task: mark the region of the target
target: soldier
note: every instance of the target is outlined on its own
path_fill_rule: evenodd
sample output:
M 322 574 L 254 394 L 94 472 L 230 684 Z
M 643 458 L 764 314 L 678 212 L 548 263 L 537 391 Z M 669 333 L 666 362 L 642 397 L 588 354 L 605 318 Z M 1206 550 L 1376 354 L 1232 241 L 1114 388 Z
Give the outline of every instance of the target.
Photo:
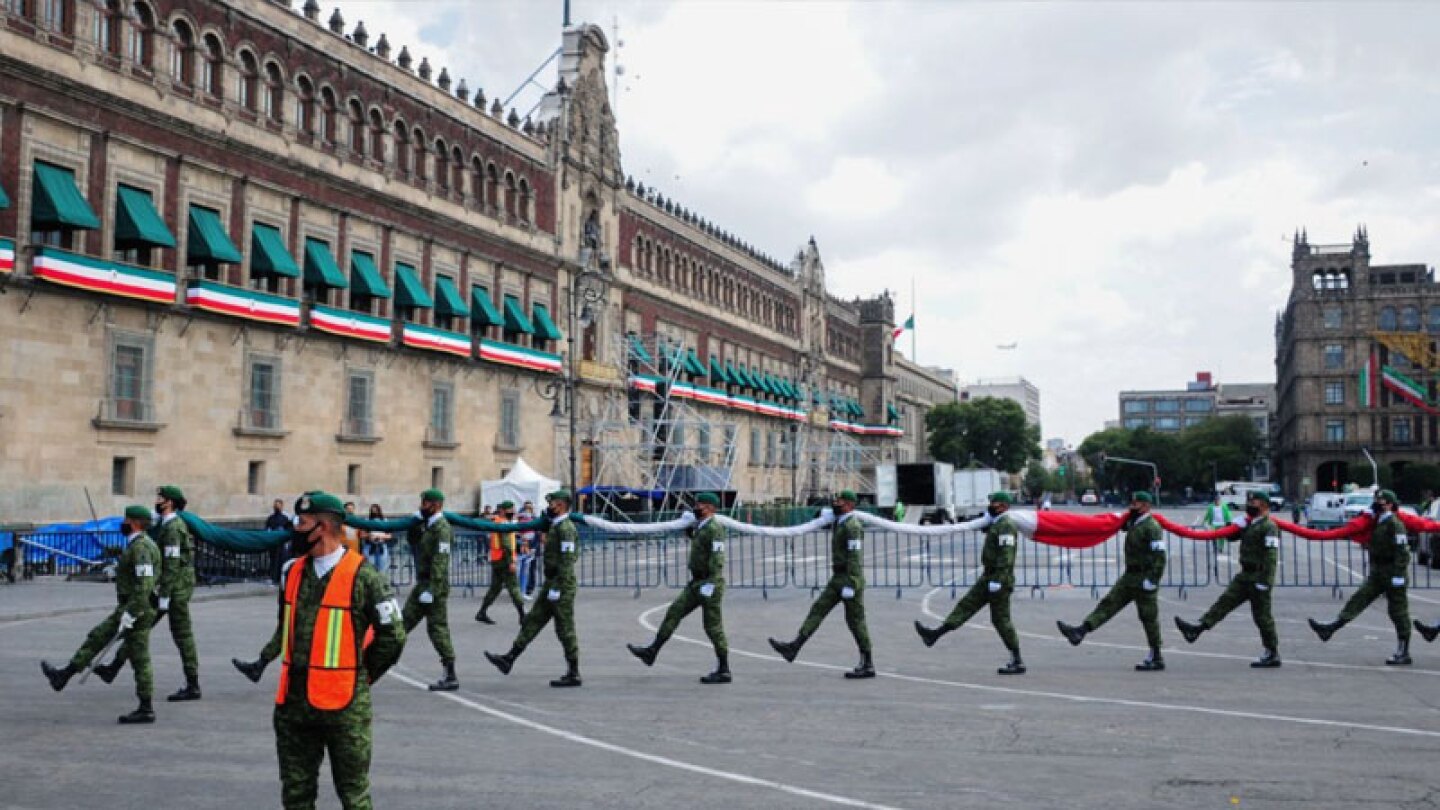
M 835 516 L 831 542 L 832 575 L 817 598 L 794 640 L 785 643 L 770 637 L 768 644 L 788 662 L 793 662 L 802 647 L 837 603 L 843 603 L 846 622 L 861 654 L 860 663 L 844 677 L 851 679 L 875 678 L 872 657 L 872 649 L 866 625 L 863 599 L 865 584 L 863 566 L 863 526 L 853 513 L 857 499 L 853 491 L 845 490 L 835 496 L 832 504 Z
M 1077 627 L 1057 622 L 1060 632 L 1074 645 L 1079 645 L 1087 634 L 1100 627 L 1128 604 L 1134 602 L 1150 648 L 1148 657 L 1134 668 L 1139 671 L 1163 671 L 1165 667 L 1161 651 L 1162 640 L 1158 618 L 1158 588 L 1164 574 L 1166 562 L 1166 548 L 1160 526 L 1150 514 L 1154 497 L 1147 491 L 1136 491 L 1132 496 L 1128 518 L 1125 523 L 1126 536 L 1124 545 L 1125 567 L 1124 572 L 1081 625 Z
M 163 614 L 168 612 L 170 631 L 181 657 L 186 686 L 166 698 L 172 702 L 199 700 L 201 696 L 198 680 L 198 660 L 189 606 L 195 586 L 195 544 L 187 525 L 179 515 L 187 506 L 186 497 L 177 485 L 165 485 L 158 488 L 155 508 L 159 522 L 156 532 L 156 542 L 162 552 L 163 568 L 157 587 L 159 611 Z
M 417 515 L 422 523 L 411 530 L 408 539 L 413 551 L 416 581 L 404 606 L 403 615 L 405 633 L 411 632 L 423 618 L 427 621 L 427 633 L 440 658 L 443 670 L 442 677 L 428 688 L 432 691 L 454 691 L 459 688 L 455 670 L 455 655 L 448 628 L 447 603 L 450 586 L 449 565 L 454 532 L 443 514 L 444 493 L 431 487 L 421 494 L 421 506 Z
M 1396 494 L 1388 489 L 1376 493 L 1372 508 L 1376 521 L 1368 548 L 1369 573 L 1363 584 L 1357 588 L 1342 609 L 1336 621 L 1325 625 L 1309 618 L 1308 624 L 1322 641 L 1327 641 L 1339 629 L 1354 619 L 1382 594 L 1386 597 L 1390 618 L 1395 628 L 1397 639 L 1397 651 L 1384 663 L 1394 666 L 1407 666 L 1413 663 L 1408 651 L 1411 632 L 1406 586 L 1410 562 L 1409 542 L 1405 527 L 1396 514 L 1399 504 Z
M 475 617 L 476 621 L 492 625 L 496 622 L 487 615 L 488 608 L 498 597 L 502 589 L 509 595 L 522 623 L 525 617 L 524 603 L 519 590 L 517 579 L 517 567 L 515 555 L 515 534 L 511 532 L 494 532 L 489 535 L 489 559 L 492 572 L 490 584 L 480 608 Z M 495 522 L 515 522 L 513 501 L 506 500 L 499 504 L 500 515 Z
M 155 618 L 151 600 L 156 574 L 162 563 L 159 549 L 145 532 L 151 523 L 151 512 L 146 506 L 134 505 L 124 509 L 122 526 L 128 542 L 116 566 L 117 607 L 90 632 L 83 644 L 64 668 L 56 669 L 43 660 L 40 667 L 55 691 L 61 691 L 73 676 L 88 666 L 119 635 L 122 639 L 120 651 L 103 680 L 109 684 L 125 660 L 129 660 L 134 676 L 139 704 L 136 710 L 117 719 L 120 724 L 147 724 L 156 721 L 152 705 L 153 679 L 148 643 L 150 630 Z
M 1007 492 L 999 491 L 990 495 L 988 511 L 994 520 L 987 529 L 981 556 L 982 573 L 940 626 L 930 629 L 917 620 L 914 627 L 927 647 L 932 647 L 940 637 L 960 627 L 984 605 L 989 604 L 991 622 L 1011 656 L 1009 663 L 997 670 L 999 674 L 1023 674 L 1026 670 L 1021 658 L 1018 637 L 1011 620 L 1010 601 L 1014 586 L 1013 569 L 1020 535 L 1012 519 L 1006 514 L 1013 500 Z
M 716 494 L 707 492 L 698 495 L 693 511 L 698 523 L 686 531 L 691 537 L 688 561 L 690 581 L 672 603 L 653 641 L 647 646 L 627 645 L 627 649 L 649 667 L 653 664 L 660 650 L 684 618 L 697 608 L 701 608 L 704 629 L 713 646 L 717 659 L 717 668 L 699 679 L 703 684 L 727 684 L 733 680 L 728 664 L 728 646 L 723 627 L 722 602 L 725 589 L 725 531 L 713 518 L 721 502 Z
M 578 665 L 578 647 L 573 614 L 577 583 L 574 569 L 578 553 L 578 531 L 569 517 L 571 495 L 564 489 L 547 495 L 550 524 L 545 542 L 543 570 L 546 590 L 526 617 L 509 651 L 501 656 L 485 651 L 485 657 L 504 674 L 509 674 L 516 660 L 545 625 L 554 618 L 556 634 L 562 646 L 567 664 L 567 673 L 560 678 L 550 681 L 550 686 L 560 688 L 582 686 Z
M 1271 613 L 1271 600 L 1277 565 L 1280 536 L 1280 529 L 1270 518 L 1270 503 L 1267 493 L 1252 490 L 1248 495 L 1245 509 L 1249 522 L 1241 536 L 1239 553 L 1241 572 L 1233 578 L 1224 592 L 1195 625 L 1177 616 L 1174 621 L 1187 642 L 1192 643 L 1205 631 L 1214 627 L 1239 605 L 1249 601 L 1254 622 L 1260 633 L 1263 647 L 1262 657 L 1250 663 L 1253 668 L 1276 668 L 1281 666 L 1276 629 Z
M 385 579 L 371 566 L 363 565 L 363 556 L 344 549 L 343 503 L 334 495 L 315 491 L 301 498 L 291 544 L 302 553 L 287 563 L 283 574 L 277 630 L 283 638 L 280 677 L 273 717 L 284 809 L 314 808 L 317 797 L 319 768 L 328 752 L 334 784 L 342 807 L 353 810 L 370 810 L 369 781 L 372 741 L 372 709 L 370 687 L 400 658 L 405 639 L 398 606 Z

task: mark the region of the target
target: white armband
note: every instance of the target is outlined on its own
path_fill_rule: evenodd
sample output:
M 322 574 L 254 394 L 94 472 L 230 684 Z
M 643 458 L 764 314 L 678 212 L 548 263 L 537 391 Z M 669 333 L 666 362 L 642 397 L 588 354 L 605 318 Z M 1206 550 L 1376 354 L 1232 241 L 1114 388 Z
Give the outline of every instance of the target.
M 175 558 L 179 558 L 181 555 L 181 548 L 177 545 L 172 545 L 164 547 L 164 557 Z
M 138 577 L 154 577 L 154 569 L 153 564 L 140 564 L 135 567 L 135 572 Z
M 847 542 L 847 549 L 850 551 L 858 551 L 862 550 L 863 542 L 861 539 L 849 539 Z
M 401 609 L 395 599 L 391 598 L 383 601 L 377 604 L 376 608 L 379 618 L 379 624 L 386 625 L 392 624 L 395 617 L 401 613 Z
M 713 541 L 711 545 L 711 553 L 723 553 L 725 550 L 725 543 L 722 541 Z
M 560 550 L 562 554 L 570 553 L 574 553 L 576 549 L 576 544 L 572 541 L 562 541 L 560 545 Z

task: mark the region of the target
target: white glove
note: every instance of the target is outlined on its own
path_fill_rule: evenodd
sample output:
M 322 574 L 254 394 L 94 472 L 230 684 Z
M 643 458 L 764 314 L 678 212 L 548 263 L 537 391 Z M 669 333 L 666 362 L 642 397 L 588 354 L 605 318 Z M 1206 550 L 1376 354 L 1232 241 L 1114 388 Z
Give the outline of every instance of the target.
M 1142 589 L 1148 592 L 1157 590 L 1157 585 L 1148 579 L 1143 579 L 1141 585 L 1142 585 Z
M 846 600 L 853 599 L 855 595 L 855 591 L 852 587 L 846 586 L 841 589 L 840 596 Z
M 1392 577 L 1391 582 L 1392 587 L 1405 587 L 1405 578 L 1402 576 L 1398 576 L 1396 577 Z
M 160 597 L 158 600 L 158 609 L 162 611 L 167 611 L 170 603 L 170 597 Z
M 709 581 L 699 587 L 699 592 L 702 597 L 707 599 L 714 595 L 715 585 Z
M 136 618 L 126 611 L 122 613 L 120 620 L 120 627 L 123 632 L 130 629 L 136 624 Z
M 561 597 L 561 592 L 557 589 L 550 589 L 547 593 L 547 600 L 551 602 L 558 602 Z
M 1255 586 L 1258 591 L 1264 592 L 1269 590 L 1269 585 L 1262 583 L 1256 582 Z
M 995 593 L 999 592 L 1003 588 L 1002 583 L 995 581 L 989 581 L 988 584 L 988 593 Z
M 433 594 L 428 590 L 421 593 L 418 599 L 419 603 L 428 605 L 433 603 L 434 599 Z

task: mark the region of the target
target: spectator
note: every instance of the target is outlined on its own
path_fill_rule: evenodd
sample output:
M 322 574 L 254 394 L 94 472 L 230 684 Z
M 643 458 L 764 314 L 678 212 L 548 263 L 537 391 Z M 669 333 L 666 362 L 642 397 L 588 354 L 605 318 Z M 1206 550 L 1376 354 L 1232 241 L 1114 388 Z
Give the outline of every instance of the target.
M 377 531 L 361 531 L 360 537 L 366 558 L 381 574 L 386 575 L 388 582 L 388 571 L 390 560 L 390 552 L 389 547 L 393 542 L 393 536 L 389 533 Z M 383 510 L 379 504 L 372 504 L 369 510 L 368 517 L 372 520 L 385 520 Z
M 342 542 L 342 546 L 348 551 L 358 554 L 362 553 L 361 543 L 358 529 L 345 524 L 343 527 L 344 536 Z M 346 515 L 354 515 L 357 509 L 355 502 L 344 502 L 344 508 Z
M 517 571 L 519 588 L 525 597 L 529 598 L 533 589 L 532 567 L 535 563 L 535 532 L 522 532 L 517 545 Z M 534 519 L 533 501 L 525 501 L 515 518 L 517 523 L 524 523 Z
M 293 525 L 293 517 L 284 511 L 284 501 L 280 499 L 275 499 L 272 505 L 272 512 L 267 518 L 263 528 L 268 531 L 290 531 Z M 272 553 L 271 581 L 275 583 L 279 583 L 281 571 L 284 563 L 288 558 L 288 544 L 282 542 Z

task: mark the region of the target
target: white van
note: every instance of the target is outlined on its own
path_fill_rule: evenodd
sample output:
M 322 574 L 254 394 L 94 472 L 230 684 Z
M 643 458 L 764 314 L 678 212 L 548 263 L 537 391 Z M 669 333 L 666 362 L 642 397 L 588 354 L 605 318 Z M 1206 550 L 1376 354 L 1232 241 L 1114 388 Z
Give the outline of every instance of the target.
M 1308 525 L 1317 528 L 1324 528 L 1338 526 L 1345 522 L 1344 511 L 1346 493 L 1320 492 L 1312 495 L 1308 503 L 1306 512 Z

